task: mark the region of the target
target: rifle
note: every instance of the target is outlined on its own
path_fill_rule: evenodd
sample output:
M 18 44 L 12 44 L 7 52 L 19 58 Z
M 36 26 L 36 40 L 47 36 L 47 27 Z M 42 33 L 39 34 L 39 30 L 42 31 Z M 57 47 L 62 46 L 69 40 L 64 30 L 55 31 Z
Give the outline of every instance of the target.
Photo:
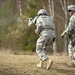
M 29 22 L 27 21 L 32 20 L 32 18 L 29 18 L 27 19 L 22 20 L 25 22 Z

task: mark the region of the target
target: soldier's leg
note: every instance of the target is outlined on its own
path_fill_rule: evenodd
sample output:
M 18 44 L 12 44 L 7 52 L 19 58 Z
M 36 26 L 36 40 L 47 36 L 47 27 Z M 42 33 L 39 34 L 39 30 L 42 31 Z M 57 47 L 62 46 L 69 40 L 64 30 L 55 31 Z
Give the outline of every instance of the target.
M 46 50 L 43 49 L 43 48 L 47 42 L 49 38 L 45 36 L 42 37 L 41 35 L 37 41 L 36 47 L 36 51 L 40 59 L 40 63 L 36 65 L 38 66 L 36 67 L 42 67 L 44 61 L 48 62 L 47 63 L 47 65 L 46 69 L 48 70 L 51 66 L 53 62 L 54 61 L 50 61 L 47 56 L 46 54 Z
M 46 38 L 44 36 L 40 36 L 37 41 L 36 44 L 36 52 L 38 55 L 40 59 L 40 60 L 39 64 L 35 65 L 38 67 L 43 67 L 43 63 L 47 58 L 46 51 L 43 50 L 44 43 Z
M 75 46 L 72 46 L 72 53 L 73 51 L 72 55 L 73 53 L 71 60 L 72 60 L 71 63 L 75 68 Z
M 36 46 L 36 51 L 41 61 L 42 59 L 43 61 L 47 59 L 46 51 L 44 51 L 43 47 L 46 40 L 46 37 L 42 36 L 40 36 L 37 41 Z
M 71 48 L 73 48 L 71 43 L 69 43 L 68 48 L 69 56 L 72 60 L 73 56 L 73 49 Z
M 75 39 L 74 37 L 72 41 L 73 45 L 72 43 L 73 55 L 73 59 L 75 59 Z
M 74 46 L 70 43 L 68 47 L 69 51 L 69 56 L 71 59 L 71 63 L 68 65 L 75 66 L 75 46 Z
M 46 43 L 45 48 L 46 51 L 47 49 L 47 53 L 50 49 L 50 44 L 51 46 L 53 42 L 54 41 L 49 38 Z M 53 61 L 48 58 L 47 61 L 47 65 L 46 70 L 49 70 L 51 67 L 53 63 Z

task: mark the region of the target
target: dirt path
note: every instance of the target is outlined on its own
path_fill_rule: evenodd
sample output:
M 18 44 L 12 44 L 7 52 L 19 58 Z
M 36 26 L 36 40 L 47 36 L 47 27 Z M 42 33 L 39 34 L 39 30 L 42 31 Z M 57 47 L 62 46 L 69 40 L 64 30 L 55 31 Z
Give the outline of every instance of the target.
M 68 64 L 69 61 L 70 63 L 70 58 L 69 60 L 68 56 L 49 56 L 50 59 L 54 60 L 54 62 L 50 70 L 46 71 L 46 70 L 42 68 L 43 69 L 39 68 L 36 68 L 35 66 L 39 61 L 38 57 L 36 56 L 38 55 L 0 55 L 0 75 L 75 75 L 75 68 L 74 67 L 70 67 L 66 64 Z

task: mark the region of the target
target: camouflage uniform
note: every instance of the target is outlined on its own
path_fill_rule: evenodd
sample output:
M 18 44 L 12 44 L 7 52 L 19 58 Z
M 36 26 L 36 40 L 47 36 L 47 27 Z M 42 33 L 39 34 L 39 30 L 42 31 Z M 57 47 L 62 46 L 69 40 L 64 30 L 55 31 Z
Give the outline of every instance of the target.
M 68 34 L 69 38 L 69 42 L 68 49 L 69 55 L 71 59 L 75 59 L 75 13 L 71 16 L 69 24 L 67 28 L 65 30 L 61 35 L 62 36 L 66 34 Z
M 47 53 L 46 50 L 46 48 L 47 50 L 46 45 L 48 42 L 53 43 L 53 39 L 55 38 L 54 31 L 54 24 L 51 18 L 49 18 L 51 17 L 46 14 L 42 14 L 38 16 L 37 16 L 33 19 L 28 21 L 28 26 L 29 26 L 34 23 L 36 27 L 35 32 L 38 36 L 39 34 L 39 37 L 36 43 L 36 51 L 41 61 L 42 60 L 43 61 L 48 59 L 47 55 L 45 54 Z M 42 10 L 43 10 L 43 9 L 42 8 Z M 39 13 L 40 13 L 40 12 L 39 11 Z

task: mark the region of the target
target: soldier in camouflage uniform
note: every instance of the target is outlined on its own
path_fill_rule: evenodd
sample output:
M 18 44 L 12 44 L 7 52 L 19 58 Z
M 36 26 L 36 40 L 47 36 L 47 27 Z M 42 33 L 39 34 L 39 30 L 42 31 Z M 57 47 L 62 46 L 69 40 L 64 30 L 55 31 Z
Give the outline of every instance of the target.
M 75 5 L 71 5 L 69 6 L 68 7 L 68 14 L 71 16 L 70 19 L 68 26 L 65 30 L 61 35 L 63 37 L 66 33 L 69 37 L 69 43 L 68 48 L 69 56 L 72 60 L 70 64 L 70 65 L 75 66 Z
M 37 15 L 34 19 L 30 18 L 28 22 L 28 26 L 32 26 L 30 25 L 35 24 L 36 27 L 35 32 L 38 36 L 39 34 L 39 37 L 36 43 L 36 52 L 38 55 L 40 59 L 39 65 L 38 63 L 36 66 L 41 68 L 41 66 L 42 68 L 44 64 L 42 63 L 45 61 L 47 61 L 47 64 L 46 69 L 48 70 L 51 66 L 53 62 L 54 61 L 49 60 L 49 58 L 48 58 L 46 53 L 48 53 L 46 51 L 47 47 L 46 49 L 46 44 L 49 42 L 53 43 L 54 39 L 55 39 L 54 30 L 54 24 L 50 16 L 48 16 L 47 11 L 45 9 L 41 9 L 41 11 L 40 9 Z

